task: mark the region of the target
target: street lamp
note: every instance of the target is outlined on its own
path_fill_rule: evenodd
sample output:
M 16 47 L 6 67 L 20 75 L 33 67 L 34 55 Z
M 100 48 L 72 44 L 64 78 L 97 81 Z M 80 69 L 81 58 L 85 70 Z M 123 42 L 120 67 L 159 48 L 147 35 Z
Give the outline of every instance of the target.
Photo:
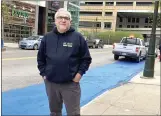
M 158 11 L 159 1 L 155 1 L 155 5 L 153 17 L 153 22 L 151 36 L 149 44 L 148 54 L 146 59 L 143 75 L 143 77 L 153 78 L 154 74 L 154 70 L 155 56 L 155 48 L 156 34 L 156 27 L 157 21 Z
M 96 24 L 95 22 L 96 26 L 96 36 L 97 34 L 97 22 L 98 18 L 96 16 Z

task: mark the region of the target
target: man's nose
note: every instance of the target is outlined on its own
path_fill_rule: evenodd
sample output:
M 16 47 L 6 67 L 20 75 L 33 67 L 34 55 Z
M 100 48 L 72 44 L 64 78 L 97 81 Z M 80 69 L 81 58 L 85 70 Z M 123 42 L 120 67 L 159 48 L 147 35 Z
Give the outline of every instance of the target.
M 66 21 L 65 18 L 62 18 L 62 21 L 65 22 Z

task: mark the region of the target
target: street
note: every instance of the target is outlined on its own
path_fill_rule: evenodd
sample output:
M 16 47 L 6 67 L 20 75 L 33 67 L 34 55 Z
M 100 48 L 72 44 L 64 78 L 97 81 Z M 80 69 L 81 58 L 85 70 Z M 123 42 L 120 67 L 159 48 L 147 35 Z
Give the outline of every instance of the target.
M 2 0 L 2 27 L 1 31 L 2 35 L 1 40 L 2 80 L 2 111 L 2 115 L 59 115 L 60 111 L 64 115 L 70 114 L 91 115 L 97 115 L 101 116 L 106 115 L 160 115 L 160 71 L 161 73 L 160 52 L 161 38 L 160 34 L 161 12 L 159 8 L 161 5 L 161 1 L 157 0 L 155 2 L 147 0 L 133 1 L 128 0 L 123 2 L 118 0 L 110 1 L 100 1 L 96 2 L 90 1 L 46 1 L 42 2 L 38 1 L 23 1 L 9 1 Z M 42 53 L 47 52 L 47 57 L 40 53 L 40 59 L 46 59 L 47 66 L 41 70 L 44 80 L 40 75 L 37 66 L 37 52 L 42 48 Z M 87 68 L 88 63 L 91 59 L 86 51 L 88 45 L 92 59 L 89 69 L 81 78 L 81 75 Z M 72 82 L 67 83 L 68 77 L 73 77 L 75 71 L 79 73 L 75 77 Z M 62 107 L 58 102 L 63 101 Z M 90 59 L 82 61 L 84 58 Z M 50 83 L 53 79 L 55 83 Z M 59 111 L 59 106 L 63 108 Z M 80 107 L 80 113 L 79 110 L 78 103 Z M 84 46 L 86 41 L 87 46 Z M 78 50 L 80 53 L 76 54 Z
M 39 73 L 37 67 L 36 54 L 37 56 L 37 50 L 23 50 L 16 48 L 12 49 L 10 49 L 2 53 L 2 92 L 13 89 L 25 87 L 30 85 L 37 84 L 43 82 L 42 78 L 39 75 Z M 90 68 L 93 67 L 101 66 L 107 64 L 115 62 L 113 58 L 112 49 L 113 48 L 107 48 L 103 49 L 90 49 L 90 51 L 92 58 L 92 63 L 90 67 Z
M 37 51 L 30 50 L 26 50 L 12 49 L 2 53 L 2 58 L 3 56 L 2 63 L 2 93 L 3 91 L 2 97 L 3 101 L 2 102 L 3 109 L 2 114 L 9 115 L 17 115 L 17 114 L 21 115 L 25 114 L 32 115 L 47 115 L 49 112 L 43 79 L 39 75 L 37 67 L 36 58 Z M 142 70 L 144 65 L 144 61 L 138 63 L 131 61 L 125 60 L 121 57 L 116 63 L 113 58 L 112 49 L 111 47 L 103 49 L 90 49 L 90 51 L 93 61 L 91 65 L 89 70 L 83 77 L 80 82 L 82 92 L 82 96 L 80 102 L 81 107 L 87 104 L 92 100 L 100 95 L 106 91 L 107 91 L 128 82 L 131 78 L 137 74 Z M 63 114 L 66 114 L 65 108 L 63 106 Z M 9 104 L 14 104 L 14 108 L 12 105 Z

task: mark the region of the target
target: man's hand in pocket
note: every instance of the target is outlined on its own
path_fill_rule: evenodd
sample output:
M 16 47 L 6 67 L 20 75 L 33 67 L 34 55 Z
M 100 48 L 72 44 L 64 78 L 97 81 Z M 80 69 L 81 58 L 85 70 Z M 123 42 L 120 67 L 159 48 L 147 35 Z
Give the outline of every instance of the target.
M 78 72 L 73 80 L 75 82 L 79 82 L 81 78 L 81 76 Z

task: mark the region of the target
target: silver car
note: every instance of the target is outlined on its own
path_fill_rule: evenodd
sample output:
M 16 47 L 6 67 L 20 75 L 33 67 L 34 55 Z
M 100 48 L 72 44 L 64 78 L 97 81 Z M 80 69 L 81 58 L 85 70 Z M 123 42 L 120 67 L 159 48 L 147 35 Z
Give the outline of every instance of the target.
M 44 37 L 40 35 L 33 35 L 35 36 L 31 36 L 27 38 L 25 38 L 19 42 L 19 48 L 24 49 L 31 49 L 38 50 L 41 42 L 41 39 Z

